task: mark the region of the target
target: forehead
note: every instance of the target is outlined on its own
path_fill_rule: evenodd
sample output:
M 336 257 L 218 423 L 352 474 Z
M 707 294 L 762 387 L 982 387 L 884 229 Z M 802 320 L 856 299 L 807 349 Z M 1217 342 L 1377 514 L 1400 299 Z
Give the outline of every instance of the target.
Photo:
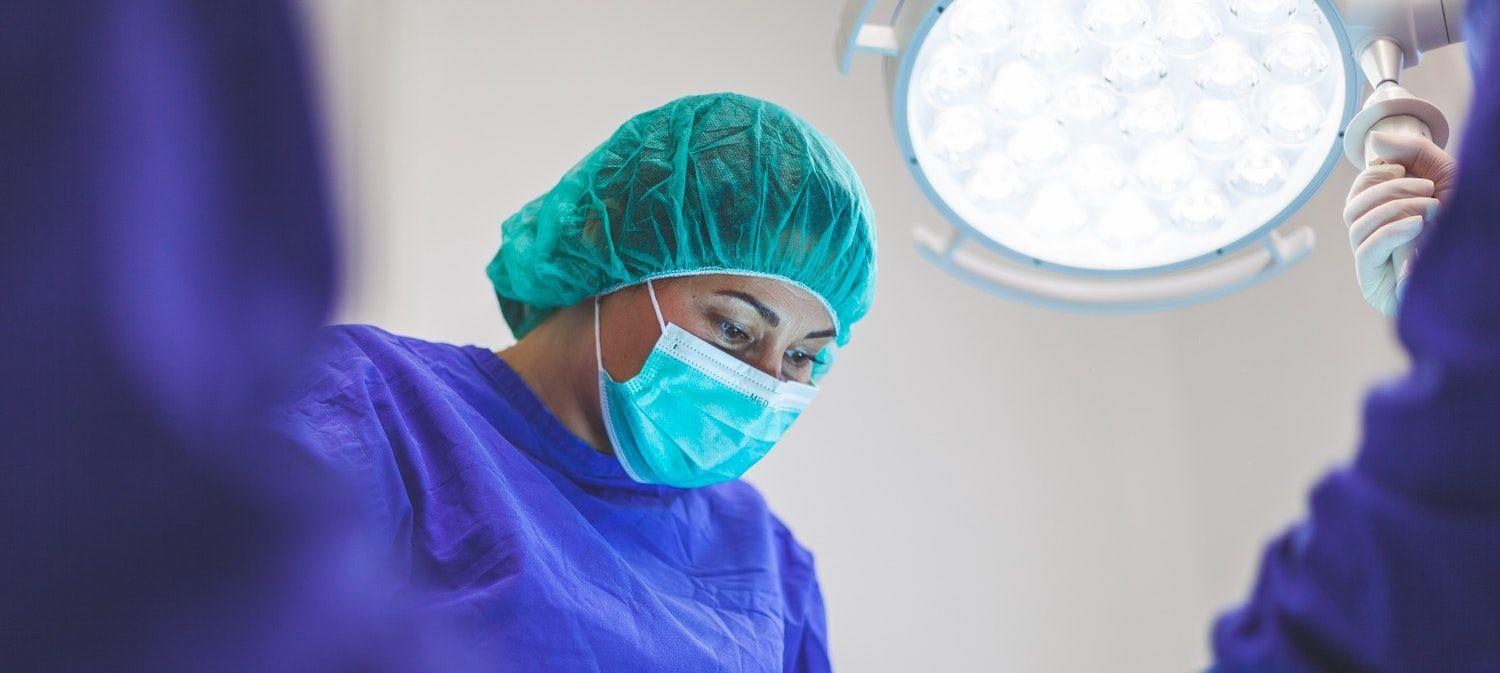
M 824 303 L 814 294 L 805 288 L 776 278 L 727 274 L 707 274 L 677 278 L 672 281 L 695 295 L 705 296 L 727 291 L 750 295 L 785 318 L 795 320 L 802 325 L 824 328 L 832 328 L 832 319 Z

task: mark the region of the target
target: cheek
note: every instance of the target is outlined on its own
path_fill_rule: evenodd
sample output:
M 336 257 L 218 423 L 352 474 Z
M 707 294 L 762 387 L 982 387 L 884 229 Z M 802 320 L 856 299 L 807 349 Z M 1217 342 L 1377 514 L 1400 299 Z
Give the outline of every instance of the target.
M 660 335 L 660 331 L 648 303 L 645 307 L 647 318 L 644 322 L 626 306 L 605 306 L 601 312 L 600 343 L 605 368 L 613 380 L 622 382 L 634 377 L 639 373 Z
M 605 335 L 603 340 L 602 353 L 606 370 L 612 379 L 618 382 L 623 382 L 636 376 L 642 368 L 655 341 L 644 342 L 634 339 L 612 339 Z

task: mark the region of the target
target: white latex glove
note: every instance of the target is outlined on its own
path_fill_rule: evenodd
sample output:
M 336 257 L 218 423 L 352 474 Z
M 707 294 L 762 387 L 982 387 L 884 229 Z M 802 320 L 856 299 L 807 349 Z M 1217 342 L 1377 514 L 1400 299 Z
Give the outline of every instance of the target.
M 1343 215 L 1354 256 L 1356 275 L 1366 301 L 1386 316 L 1396 314 L 1409 268 L 1398 268 L 1397 261 L 1413 257 L 1411 249 L 1426 223 L 1435 216 L 1441 203 L 1449 196 L 1456 180 L 1457 164 L 1453 157 L 1425 137 L 1377 133 L 1372 134 L 1371 146 L 1379 158 L 1357 176 L 1352 186 Z

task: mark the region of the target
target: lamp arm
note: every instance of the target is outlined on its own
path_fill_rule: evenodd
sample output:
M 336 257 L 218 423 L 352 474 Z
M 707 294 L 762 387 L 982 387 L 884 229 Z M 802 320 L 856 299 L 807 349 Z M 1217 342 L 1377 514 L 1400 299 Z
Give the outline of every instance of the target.
M 1091 314 L 1124 313 L 1169 309 L 1196 304 L 1233 293 L 1273 277 L 1303 258 L 1314 246 L 1315 236 L 1310 227 L 1298 227 L 1284 235 L 1274 231 L 1262 241 L 1261 246 L 1217 262 L 1167 276 L 1136 278 L 1086 278 L 1034 273 L 1024 267 L 1001 261 L 954 229 L 943 230 L 932 226 L 917 226 L 914 234 L 920 254 L 937 266 L 972 285 L 997 296 L 1055 309 Z

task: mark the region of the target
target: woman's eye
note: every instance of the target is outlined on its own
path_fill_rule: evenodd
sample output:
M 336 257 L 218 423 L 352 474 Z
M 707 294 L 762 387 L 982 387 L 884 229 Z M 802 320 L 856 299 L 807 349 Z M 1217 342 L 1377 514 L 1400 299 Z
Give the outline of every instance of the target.
M 813 355 L 801 350 L 787 351 L 787 360 L 791 363 L 793 367 L 800 369 L 809 367 L 817 361 Z
M 724 320 L 720 320 L 718 326 L 720 337 L 728 343 L 737 344 L 748 341 L 749 337 L 748 333 L 742 328 L 735 324 Z

